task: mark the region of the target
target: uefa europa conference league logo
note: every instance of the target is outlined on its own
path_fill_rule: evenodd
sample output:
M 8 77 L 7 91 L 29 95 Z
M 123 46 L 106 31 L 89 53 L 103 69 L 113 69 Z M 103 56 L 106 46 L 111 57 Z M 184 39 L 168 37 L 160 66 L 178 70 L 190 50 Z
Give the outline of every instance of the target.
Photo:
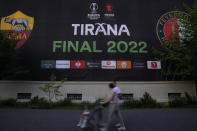
M 173 39 L 177 39 L 177 44 L 180 45 L 181 43 L 181 39 L 185 37 L 185 36 L 181 31 L 180 33 L 180 29 L 184 29 L 183 22 L 185 22 L 189 21 L 190 17 L 187 13 L 179 11 L 171 11 L 173 12 L 164 13 L 166 14 L 162 15 L 157 24 L 157 28 L 156 29 L 157 35 L 162 45 L 163 44 L 169 44 L 169 41 L 172 41 Z
M 18 42 L 16 46 L 15 45 L 15 49 L 19 49 L 26 41 L 29 37 L 32 31 L 34 23 L 34 18 L 26 15 L 20 11 L 18 11 L 8 16 L 2 18 L 1 21 L 0 29 L 2 32 L 6 32 L 8 38 L 18 40 Z
M 96 20 L 100 18 L 100 14 L 97 13 L 98 8 L 98 4 L 96 3 L 92 3 L 90 6 L 90 11 L 91 11 L 89 15 L 88 13 L 88 18 L 91 20 Z

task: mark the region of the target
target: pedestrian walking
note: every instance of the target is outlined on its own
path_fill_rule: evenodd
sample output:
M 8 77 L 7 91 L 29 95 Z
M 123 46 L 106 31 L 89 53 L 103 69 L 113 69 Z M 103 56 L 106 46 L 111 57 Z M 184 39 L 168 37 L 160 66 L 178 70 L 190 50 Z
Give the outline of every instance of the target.
M 118 96 L 117 101 L 117 107 L 116 105 L 117 109 L 115 111 L 115 115 L 117 119 L 117 122 L 115 126 L 120 128 L 117 129 L 120 130 L 126 130 L 126 129 L 123 119 L 120 109 L 120 101 L 121 91 L 119 87 L 117 85 L 116 81 L 113 81 L 114 86 L 113 90 L 117 93 Z
M 113 120 L 113 116 L 116 116 L 117 110 L 119 106 L 118 103 L 118 95 L 116 91 L 114 90 L 114 86 L 115 87 L 113 83 L 110 83 L 109 86 L 110 92 L 107 98 L 104 99 L 101 103 L 101 104 L 105 104 L 110 103 L 109 107 L 108 118 L 107 123 L 105 128 L 102 128 L 99 130 L 104 131 L 108 131 L 111 125 Z M 119 129 L 122 130 L 126 130 L 124 129 Z

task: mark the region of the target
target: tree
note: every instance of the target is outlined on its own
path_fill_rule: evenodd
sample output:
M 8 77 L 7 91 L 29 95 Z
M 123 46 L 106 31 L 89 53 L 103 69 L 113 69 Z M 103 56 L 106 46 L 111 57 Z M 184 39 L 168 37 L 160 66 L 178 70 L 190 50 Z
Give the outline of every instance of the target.
M 192 18 L 188 21 L 183 19 L 179 19 L 180 23 L 176 26 L 178 26 L 178 30 L 175 32 L 171 34 L 172 40 L 169 40 L 165 42 L 166 43 L 161 45 L 161 49 L 153 49 L 153 55 L 154 53 L 156 59 L 161 61 L 162 65 L 162 69 L 161 74 L 164 80 L 194 80 L 194 72 L 193 55 L 193 51 L 197 49 L 197 0 L 193 5 L 193 9 L 188 6 L 184 4 L 185 7 L 191 17 Z M 177 34 L 181 34 L 181 38 L 179 35 L 179 39 Z
M 197 1 L 195 1 L 192 8 L 191 9 L 188 5 L 184 4 L 184 6 L 188 12 L 190 14 L 191 18 L 189 22 L 190 23 L 186 23 L 187 28 L 188 29 L 184 31 L 187 33 L 190 33 L 191 35 L 191 39 L 187 40 L 186 38 L 185 41 L 187 42 L 192 46 L 190 47 L 196 49 L 197 45 Z
M 19 50 L 15 50 L 14 48 L 16 45 L 18 41 L 14 40 L 15 39 L 10 39 L 8 38 L 6 33 L 1 33 L 0 31 L 0 79 L 6 79 L 8 77 L 17 75 L 25 72 L 24 67 L 17 65 L 17 61 L 19 54 Z
M 67 81 L 67 78 L 64 78 L 63 81 L 62 79 L 60 83 L 56 83 L 55 80 L 56 82 L 56 76 L 53 74 L 52 74 L 49 79 L 50 79 L 50 82 L 48 82 L 42 87 L 40 87 L 41 90 L 46 93 L 47 97 L 48 97 L 48 101 L 51 102 L 52 102 L 53 97 L 54 98 L 57 99 L 58 96 L 62 96 L 61 92 L 58 90 L 61 88 L 65 81 Z

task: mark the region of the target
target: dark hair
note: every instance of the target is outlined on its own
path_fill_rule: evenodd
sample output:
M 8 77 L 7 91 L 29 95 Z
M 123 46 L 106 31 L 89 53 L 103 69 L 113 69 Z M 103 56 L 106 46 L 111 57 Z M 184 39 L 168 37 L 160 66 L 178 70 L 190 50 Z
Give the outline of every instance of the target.
M 114 88 L 115 87 L 113 83 L 110 83 L 109 86 L 109 88 Z

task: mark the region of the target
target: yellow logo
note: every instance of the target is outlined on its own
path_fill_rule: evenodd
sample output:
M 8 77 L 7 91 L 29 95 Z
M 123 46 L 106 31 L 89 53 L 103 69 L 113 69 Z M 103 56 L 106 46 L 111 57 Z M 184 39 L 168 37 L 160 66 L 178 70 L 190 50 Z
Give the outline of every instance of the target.
M 21 47 L 26 41 L 29 37 L 33 29 L 34 22 L 34 18 L 26 15 L 20 11 L 18 11 L 8 16 L 4 17 L 1 19 L 0 30 L 3 32 L 8 32 L 8 38 L 14 38 L 14 39 L 19 41 L 15 47 L 15 49 L 17 49 Z

